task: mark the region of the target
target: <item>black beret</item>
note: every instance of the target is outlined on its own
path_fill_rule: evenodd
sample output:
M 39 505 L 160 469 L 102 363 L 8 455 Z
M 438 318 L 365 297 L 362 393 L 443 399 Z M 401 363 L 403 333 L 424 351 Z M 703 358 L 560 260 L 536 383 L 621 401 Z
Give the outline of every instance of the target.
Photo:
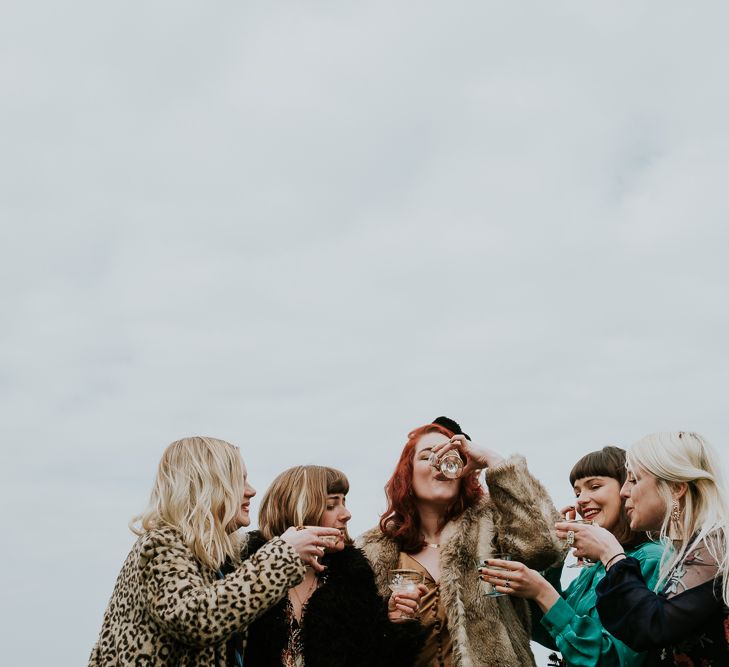
M 463 432 L 459 424 L 455 421 L 445 416 L 440 416 L 432 421 L 431 423 L 441 426 L 447 429 L 457 435 L 463 435 L 466 439 L 471 440 L 470 436 Z

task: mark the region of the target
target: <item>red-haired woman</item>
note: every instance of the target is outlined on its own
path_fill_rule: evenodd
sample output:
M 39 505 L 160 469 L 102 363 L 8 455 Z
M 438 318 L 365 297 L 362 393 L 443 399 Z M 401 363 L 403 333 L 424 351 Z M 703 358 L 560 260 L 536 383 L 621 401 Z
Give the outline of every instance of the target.
M 419 667 L 431 666 L 446 667 L 523 667 L 536 664 L 530 648 L 530 622 L 527 602 L 509 596 L 495 597 L 487 595 L 487 586 L 478 578 L 477 563 L 497 552 L 506 553 L 538 570 L 547 567 L 562 559 L 563 547 L 552 528 L 559 516 L 545 489 L 528 471 L 523 457 L 515 456 L 505 460 L 494 451 L 474 445 L 456 422 L 441 416 L 432 423 L 417 428 L 410 433 L 395 470 L 385 488 L 389 505 L 378 526 L 361 536 L 359 543 L 372 564 L 381 593 L 387 595 L 388 570 L 399 568 L 419 570 L 425 578 L 428 593 L 421 598 L 420 620 L 428 633 L 426 643 L 415 664 Z M 465 464 L 462 476 L 449 480 L 430 464 L 431 453 L 441 458 L 449 450 L 456 450 Z M 482 469 L 487 469 L 488 495 L 484 491 L 478 477 Z

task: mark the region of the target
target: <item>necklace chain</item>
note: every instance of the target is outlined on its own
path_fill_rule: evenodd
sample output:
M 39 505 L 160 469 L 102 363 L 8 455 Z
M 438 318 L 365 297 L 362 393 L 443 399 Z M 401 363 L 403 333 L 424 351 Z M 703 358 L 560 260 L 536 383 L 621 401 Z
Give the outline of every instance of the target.
M 441 545 L 439 543 L 435 543 L 425 542 L 425 545 L 428 547 L 436 549 L 440 548 Z
M 307 601 L 315 587 L 317 582 L 317 578 L 315 574 L 311 583 L 306 590 L 303 601 L 297 590 L 298 587 L 293 587 L 290 589 L 293 593 L 300 606 L 303 608 L 305 604 L 305 601 Z

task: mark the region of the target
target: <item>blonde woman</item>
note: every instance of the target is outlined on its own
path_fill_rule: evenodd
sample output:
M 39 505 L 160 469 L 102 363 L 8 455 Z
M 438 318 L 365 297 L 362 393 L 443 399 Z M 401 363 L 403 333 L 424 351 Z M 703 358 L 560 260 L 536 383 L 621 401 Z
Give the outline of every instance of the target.
M 336 529 L 338 534 L 321 560 L 326 569 L 322 572 L 309 568 L 302 582 L 290 589 L 286 597 L 267 611 L 249 627 L 249 638 L 244 663 L 253 667 L 368 667 L 406 667 L 412 663 L 420 648 L 421 629 L 419 622 L 399 623 L 403 615 L 411 617 L 419 604 L 419 593 L 403 593 L 386 601 L 378 594 L 372 569 L 361 551 L 353 546 L 346 527 L 351 515 L 345 504 L 349 486 L 345 475 L 334 468 L 309 465 L 295 467 L 285 471 L 275 479 L 262 500 L 259 518 L 260 532 L 249 533 L 248 552 L 254 557 L 259 554 L 264 544 L 284 526 L 291 524 L 324 526 Z
M 258 615 L 285 595 L 288 588 L 300 582 L 308 564 L 320 568 L 316 560 L 323 552 L 323 537 L 339 533 L 330 529 L 287 530 L 264 545 L 254 557 L 241 564 L 240 555 L 241 541 L 235 530 L 249 524 L 250 499 L 254 495 L 238 448 L 224 441 L 205 437 L 189 437 L 170 444 L 162 455 L 148 508 L 136 520 L 132 529 L 139 537 L 123 565 L 105 614 L 100 636 L 91 653 L 89 667 L 144 665 L 148 667 L 223 667 L 240 664 L 246 626 Z M 233 570 L 224 577 L 220 569 L 225 561 L 233 564 Z
M 599 616 L 609 632 L 637 651 L 649 651 L 645 665 L 729 665 L 729 562 L 727 555 L 729 512 L 725 487 L 714 450 L 699 434 L 686 432 L 650 434 L 632 446 L 627 453 L 628 477 L 621 491 L 633 531 L 651 531 L 659 538 L 672 542 L 673 547 L 664 553 L 658 581 L 653 591 L 646 585 L 635 560 L 627 556 L 611 534 L 598 527 L 557 524 L 558 533 L 565 537 L 572 528 L 577 555 L 602 560 L 607 570 L 606 578 L 597 586 Z

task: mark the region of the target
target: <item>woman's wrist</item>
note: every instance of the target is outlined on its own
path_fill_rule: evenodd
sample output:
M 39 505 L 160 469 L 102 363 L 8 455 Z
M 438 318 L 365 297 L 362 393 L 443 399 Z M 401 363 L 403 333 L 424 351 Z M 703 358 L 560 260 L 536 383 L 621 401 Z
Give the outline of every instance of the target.
M 550 583 L 545 580 L 544 579 L 538 593 L 534 600 L 544 614 L 556 603 L 560 596 L 559 594 Z
M 506 459 L 492 451 L 488 450 L 482 450 L 484 454 L 474 459 L 475 467 L 484 470 L 495 468 L 502 464 Z
M 601 559 L 604 565 L 606 571 L 608 571 L 614 564 L 627 557 L 624 551 L 620 551 L 608 557 L 604 557 Z

